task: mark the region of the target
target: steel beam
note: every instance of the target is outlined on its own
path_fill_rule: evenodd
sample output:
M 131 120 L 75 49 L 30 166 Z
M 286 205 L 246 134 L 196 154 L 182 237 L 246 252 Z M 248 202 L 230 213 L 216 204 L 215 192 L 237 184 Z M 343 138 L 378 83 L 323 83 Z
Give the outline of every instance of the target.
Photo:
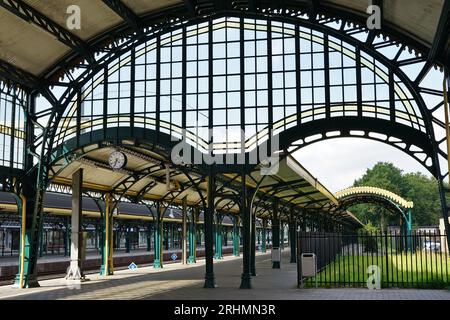
M 196 15 L 196 9 L 197 1 L 195 0 L 184 0 L 184 3 L 188 10 L 191 15 L 194 16 Z
M 13 84 L 20 85 L 27 88 L 32 89 L 38 88 L 39 84 L 38 78 L 31 74 L 5 61 L 0 59 L 0 80 L 4 80 L 6 82 Z
M 102 0 L 104 4 L 105 4 L 119 16 L 127 23 L 128 23 L 137 34 L 142 34 L 141 22 L 139 17 L 129 8 L 121 1 L 119 0 Z
M 450 54 L 450 49 L 447 53 L 445 46 L 449 43 L 450 37 L 450 0 L 445 0 L 442 9 L 434 39 L 428 54 L 426 62 L 422 69 L 415 80 L 415 83 L 418 84 L 422 81 L 434 63 L 436 63 L 436 59 L 440 56 L 442 61 L 446 61 L 445 53 Z
M 248 9 L 252 12 L 256 12 L 257 10 L 259 0 L 248 0 Z
M 58 40 L 74 50 L 83 58 L 87 60 L 90 64 L 95 62 L 94 55 L 87 44 L 80 38 L 58 24 L 26 3 L 22 0 L 0 0 L 0 6 L 12 13 L 26 22 L 34 24 L 53 36 Z
M 320 0 L 308 0 L 308 5 L 310 13 L 309 18 L 311 20 L 315 20 L 319 10 L 320 6 Z

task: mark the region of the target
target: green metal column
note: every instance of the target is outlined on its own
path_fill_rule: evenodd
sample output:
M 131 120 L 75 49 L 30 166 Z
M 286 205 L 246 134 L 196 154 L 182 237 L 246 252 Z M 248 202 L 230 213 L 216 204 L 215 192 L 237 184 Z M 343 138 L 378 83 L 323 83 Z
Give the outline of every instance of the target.
M 241 278 L 241 282 L 240 289 L 251 289 L 251 239 L 251 215 L 248 197 L 246 181 L 246 172 L 243 170 L 241 178 L 241 212 L 243 224 L 243 272 Z
M 284 250 L 284 224 L 281 220 L 280 222 L 280 246 L 281 250 Z
M 195 263 L 196 263 L 196 253 L 195 255 L 196 247 L 196 213 L 199 209 L 197 208 L 191 210 L 191 217 L 189 221 L 188 235 L 189 249 L 189 254 L 187 262 L 188 264 Z
M 295 263 L 297 262 L 296 243 L 296 222 L 295 218 L 294 213 L 292 210 L 291 213 L 289 224 L 289 233 L 290 253 L 290 263 Z
M 187 232 L 188 234 L 187 225 L 187 197 L 182 198 L 182 233 L 181 237 L 182 255 L 182 262 L 183 264 L 187 264 L 188 259 L 187 252 L 187 245 L 188 239 Z
M 222 251 L 222 224 L 223 216 L 220 212 L 216 214 L 215 235 L 215 259 L 220 260 L 223 258 Z
M 266 253 L 266 244 L 267 240 L 266 239 L 267 219 L 263 219 L 262 224 L 262 238 L 261 249 L 262 253 Z
M 125 252 L 128 253 L 130 252 L 131 247 L 131 243 L 130 239 L 131 235 L 131 228 L 128 226 L 126 226 L 125 231 L 126 232 L 125 237 L 125 245 L 126 249 Z
M 25 196 L 22 194 L 19 196 L 14 194 L 17 206 L 18 213 L 21 217 L 20 241 L 19 269 L 19 273 L 15 276 L 14 287 L 25 288 L 25 265 L 27 262 L 25 259 L 25 253 L 29 254 L 26 244 L 26 228 L 25 230 L 26 222 L 26 205 L 27 205 Z M 5 235 L 3 233 L 3 238 Z
M 149 222 L 147 225 L 147 236 L 146 240 L 147 240 L 146 246 L 146 250 L 149 252 L 151 251 L 151 226 Z
M 277 203 L 274 203 L 273 209 L 272 226 L 272 249 L 279 249 L 280 247 L 280 222 Z M 272 264 L 272 268 L 280 269 L 280 262 L 278 261 L 273 261 Z
M 44 238 L 44 235 L 45 231 L 43 227 L 44 223 L 44 215 L 43 213 L 39 226 L 39 257 L 43 257 L 43 254 L 46 247 L 46 242 L 48 242 L 47 235 L 46 233 Z
M 162 262 L 162 235 L 163 229 L 161 213 L 161 207 L 160 202 L 157 202 L 156 214 L 154 224 L 154 260 L 153 264 L 154 268 L 161 268 L 163 267 Z
M 214 257 L 213 246 L 213 227 L 214 211 L 215 207 L 214 203 L 215 191 L 215 178 L 213 168 L 210 164 L 209 168 L 207 184 L 207 207 L 204 213 L 205 252 L 205 265 L 206 269 L 205 278 L 204 288 L 215 288 L 215 280 L 213 268 L 213 261 Z
M 22 186 L 22 194 L 20 194 L 21 203 L 22 207 L 21 212 L 21 237 L 19 261 L 19 272 L 16 280 L 15 285 L 21 288 L 39 287 L 37 276 L 37 263 L 39 247 L 39 240 L 41 231 L 40 227 L 43 214 L 43 201 L 48 182 L 48 168 L 45 163 L 39 162 L 37 165 L 38 170 L 33 170 L 35 165 L 33 153 L 29 151 L 34 148 L 26 148 L 23 172 L 26 172 L 23 181 L 27 181 Z M 35 130 L 34 122 L 26 120 L 25 125 L 26 137 L 25 146 L 34 146 Z M 32 116 L 36 113 L 36 95 L 28 94 L 28 100 L 27 111 Z M 42 158 L 41 161 L 47 161 Z
M 239 216 L 237 215 L 236 214 L 233 218 L 233 255 L 235 256 L 239 256 L 240 254 L 240 243 L 239 224 Z
M 256 276 L 256 265 L 255 267 L 256 261 L 256 219 L 255 215 L 252 211 L 251 214 L 252 215 L 251 222 L 251 255 L 250 268 L 250 272 L 252 276 Z
M 36 197 L 36 193 L 29 184 L 24 184 L 23 193 L 18 198 L 16 194 L 17 210 L 21 216 L 21 233 L 20 242 L 19 265 L 19 271 L 15 278 L 14 287 L 25 288 L 31 288 L 40 286 L 37 279 L 37 260 L 39 253 L 39 242 L 42 232 L 41 224 L 38 222 L 42 220 L 42 202 L 40 207 L 35 201 Z
M 102 264 L 100 270 L 100 274 L 105 276 L 114 274 L 113 273 L 113 228 L 112 205 L 111 196 L 108 192 L 105 196 L 105 206 L 104 211 L 102 215 L 102 251 Z
M 407 220 L 406 224 L 407 230 L 407 245 L 408 251 L 412 252 L 412 218 L 411 209 L 409 209 L 407 213 Z

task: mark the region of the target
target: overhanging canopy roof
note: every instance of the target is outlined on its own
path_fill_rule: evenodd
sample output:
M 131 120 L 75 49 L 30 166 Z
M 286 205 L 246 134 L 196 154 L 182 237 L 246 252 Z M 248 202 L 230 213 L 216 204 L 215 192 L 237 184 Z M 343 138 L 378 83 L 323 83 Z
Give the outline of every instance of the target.
M 62 159 L 53 168 L 55 173 L 50 177 L 55 184 L 71 186 L 73 173 L 79 169 L 83 168 L 83 187 L 87 190 L 123 194 L 121 199 L 161 201 L 168 205 L 180 205 L 185 196 L 189 206 L 202 206 L 202 199 L 199 193 L 206 199 L 207 191 L 207 182 L 204 176 L 193 168 L 183 171 L 178 167 L 166 166 L 169 161 L 159 154 L 140 147 L 124 147 L 120 150 L 127 155 L 127 164 L 124 169 L 114 171 L 107 165 L 109 154 L 116 149 L 112 146 L 97 148 L 87 146 L 80 152 L 81 156 L 63 167 L 58 167 L 66 161 Z M 303 209 L 324 212 L 328 212 L 334 209 L 338 203 L 335 197 L 315 178 L 293 158 L 288 155 L 281 154 L 278 169 L 271 175 L 261 175 L 261 166 L 257 166 L 246 177 L 246 183 L 249 188 L 256 190 L 259 182 L 260 187 L 253 203 L 255 209 L 259 217 L 267 217 L 272 210 L 274 201 L 279 203 L 280 207 L 294 209 L 298 212 Z M 239 204 L 241 184 L 241 175 L 232 173 L 217 174 L 216 209 L 221 212 L 236 213 L 240 211 Z M 338 213 L 345 219 L 354 220 L 350 215 L 343 211 Z M 170 183 L 169 190 L 166 179 L 168 173 L 170 177 Z
M 384 189 L 375 187 L 367 186 L 361 186 L 357 187 L 350 187 L 335 193 L 335 197 L 339 200 L 339 206 L 342 208 L 348 208 L 354 204 L 361 203 L 372 203 L 370 202 L 387 204 L 388 208 L 393 208 L 395 211 L 399 209 L 402 211 L 412 209 L 414 205 L 413 201 L 409 201 L 394 193 Z
M 114 37 L 104 36 L 112 30 L 122 30 L 128 28 L 132 31 L 138 32 L 142 24 L 154 17 L 159 16 L 169 19 L 171 15 L 187 17 L 213 12 L 217 3 L 222 3 L 222 9 L 232 4 L 224 5 L 225 1 L 171 0 L 150 1 L 146 0 L 105 0 L 101 1 L 81 0 L 5 0 L 0 2 L 0 60 L 36 76 L 44 76 L 50 72 L 57 63 L 74 54 L 88 59 L 91 54 L 90 47 L 102 37 L 104 45 Z M 439 23 L 444 1 L 440 0 L 383 0 L 373 2 L 383 6 L 383 29 L 388 29 L 400 37 L 411 40 L 423 50 L 430 50 L 440 37 L 444 37 L 444 46 L 448 48 L 448 26 L 446 13 L 440 29 Z M 368 16 L 367 12 L 368 0 L 292 0 L 283 2 L 288 8 L 298 8 L 305 11 L 346 17 L 362 23 Z M 81 29 L 69 30 L 66 23 L 68 17 L 67 8 L 75 4 L 81 8 Z M 274 1 L 250 1 L 245 6 L 252 7 L 257 2 L 259 6 L 274 7 Z

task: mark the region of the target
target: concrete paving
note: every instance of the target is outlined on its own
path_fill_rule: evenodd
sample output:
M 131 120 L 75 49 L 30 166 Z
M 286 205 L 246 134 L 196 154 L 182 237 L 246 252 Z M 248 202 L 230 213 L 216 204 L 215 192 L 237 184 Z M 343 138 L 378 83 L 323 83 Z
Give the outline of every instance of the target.
M 296 264 L 289 264 L 288 259 L 289 252 L 285 249 L 281 269 L 271 269 L 270 253 L 262 254 L 257 254 L 256 262 L 257 276 L 252 280 L 253 289 L 249 290 L 238 289 L 242 270 L 242 258 L 229 256 L 219 261 L 215 261 L 214 268 L 216 278 L 217 288 L 213 289 L 202 289 L 204 273 L 204 260 L 200 260 L 195 264 L 186 266 L 179 263 L 168 264 L 162 269 L 154 269 L 150 267 L 142 267 L 135 270 L 117 270 L 113 276 L 103 277 L 96 275 L 89 275 L 90 280 L 82 284 L 80 288 L 69 287 L 64 279 L 44 280 L 40 282 L 42 288 L 24 289 L 19 289 L 8 286 L 0 287 L 0 299 L 42 299 L 46 300 L 63 299 L 91 300 L 110 299 L 178 299 L 215 300 L 225 299 L 236 300 L 277 300 L 281 299 L 286 300 L 450 300 L 450 290 L 387 289 L 377 290 L 343 288 L 339 289 L 296 289 Z

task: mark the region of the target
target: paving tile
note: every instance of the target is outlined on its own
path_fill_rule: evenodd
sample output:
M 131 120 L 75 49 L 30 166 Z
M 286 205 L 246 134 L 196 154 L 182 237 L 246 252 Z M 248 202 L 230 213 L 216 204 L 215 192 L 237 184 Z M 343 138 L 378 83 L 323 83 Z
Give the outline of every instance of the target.
M 0 287 L 0 299 L 19 299 L 66 300 L 139 299 L 184 299 L 217 300 L 224 299 L 235 300 L 252 299 L 291 300 L 439 300 L 450 300 L 450 290 L 392 289 L 372 290 L 361 288 L 317 289 L 296 289 L 296 264 L 289 263 L 289 250 L 284 250 L 281 269 L 271 269 L 270 253 L 257 255 L 256 262 L 257 276 L 252 279 L 252 290 L 239 290 L 242 268 L 242 259 L 238 257 L 227 256 L 222 260 L 213 262 L 217 289 L 202 289 L 204 274 L 204 260 L 199 260 L 197 264 L 185 265 L 178 263 L 164 265 L 164 269 L 154 269 L 150 267 L 141 267 L 135 270 L 117 270 L 113 276 L 103 277 L 96 274 L 89 275 L 90 280 L 82 284 L 80 289 L 72 289 L 68 287 L 64 279 L 40 280 L 41 288 L 27 289 L 19 289 L 8 286 Z

